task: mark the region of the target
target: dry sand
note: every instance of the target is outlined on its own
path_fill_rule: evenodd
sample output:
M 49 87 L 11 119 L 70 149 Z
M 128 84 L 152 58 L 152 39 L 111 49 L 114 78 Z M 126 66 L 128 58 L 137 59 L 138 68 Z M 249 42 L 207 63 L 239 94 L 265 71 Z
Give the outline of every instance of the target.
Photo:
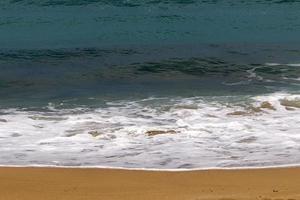
M 0 168 L 0 200 L 56 200 L 60 199 L 67 200 L 76 200 L 80 199 L 89 200 L 167 200 L 213 200 L 239 200 L 248 199 L 254 200 L 258 199 L 267 200 L 293 200 L 300 199 L 300 168 L 264 169 L 240 170 L 215 170 L 201 171 L 179 172 L 160 172 L 140 171 L 101 169 L 76 169 L 42 168 Z

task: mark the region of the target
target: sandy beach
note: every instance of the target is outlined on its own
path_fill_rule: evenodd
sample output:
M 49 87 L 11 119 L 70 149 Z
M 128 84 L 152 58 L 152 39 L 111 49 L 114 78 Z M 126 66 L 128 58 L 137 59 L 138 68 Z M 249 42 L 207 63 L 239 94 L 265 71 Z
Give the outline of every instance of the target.
M 0 200 L 14 200 L 18 199 L 27 200 L 50 200 L 54 199 L 75 200 L 79 199 L 98 200 L 141 200 L 164 200 L 168 199 L 177 200 L 240 200 L 247 199 L 252 200 L 256 199 L 269 200 L 293 200 L 300 199 L 300 168 L 262 169 L 238 170 L 214 170 L 200 171 L 178 172 L 164 172 L 105 169 L 78 169 L 56 168 L 5 168 L 0 168 Z

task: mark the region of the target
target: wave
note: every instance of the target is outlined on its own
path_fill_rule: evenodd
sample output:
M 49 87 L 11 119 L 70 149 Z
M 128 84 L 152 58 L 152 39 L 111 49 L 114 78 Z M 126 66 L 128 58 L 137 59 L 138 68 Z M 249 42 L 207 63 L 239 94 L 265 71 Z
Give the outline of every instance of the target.
M 2 86 L 29 85 L 43 85 L 48 83 L 50 84 L 75 81 L 73 83 L 101 80 L 138 80 L 145 79 L 157 81 L 158 79 L 162 80 L 195 79 L 210 79 L 218 82 L 222 80 L 224 84 L 228 85 L 232 84 L 267 83 L 272 82 L 283 83 L 289 80 L 293 83 L 299 79 L 300 73 L 300 64 L 295 63 L 291 64 L 267 63 L 242 63 L 238 61 L 230 61 L 230 59 L 225 59 L 214 57 L 177 58 L 148 62 L 144 60 L 139 61 L 136 57 L 142 56 L 143 59 L 143 53 L 132 50 L 108 50 L 86 49 L 80 49 L 72 51 L 27 51 L 15 53 L 0 53 L 0 57 L 2 64 L 0 63 Z M 148 55 L 150 60 L 155 55 Z M 137 62 L 132 62 L 133 58 Z
M 59 109 L 59 105 L 52 104 L 43 111 L 39 111 L 27 109 L 2 109 L 0 117 L 1 128 L 0 133 L 0 162 L 4 165 L 45 165 L 68 166 L 100 166 L 146 168 L 198 168 L 221 167 L 253 167 L 300 164 L 300 159 L 298 155 L 299 143 L 300 96 L 297 94 L 275 93 L 270 95 L 256 96 L 238 96 L 179 98 L 154 98 L 132 101 L 119 101 L 107 102 L 105 106 L 93 109 L 86 107 L 71 109 Z
M 120 72 L 118 74 L 127 73 L 135 74 L 138 73 L 148 73 L 157 74 L 167 72 L 178 72 L 186 74 L 197 75 L 222 74 L 224 76 L 234 73 L 248 74 L 248 77 L 255 77 L 255 72 L 277 75 L 282 74 L 298 76 L 300 63 L 271 63 L 247 62 L 252 55 L 244 52 L 241 58 L 237 57 L 238 52 L 234 53 L 235 58 L 231 59 L 233 52 L 230 48 L 218 47 L 224 54 L 220 55 L 219 51 L 213 52 L 214 45 L 204 45 L 198 51 L 203 53 L 203 57 L 193 57 L 193 53 L 189 52 L 191 58 L 185 58 L 184 54 L 176 58 L 170 58 L 170 51 L 177 52 L 172 48 L 162 49 L 166 55 L 166 59 L 151 51 L 156 51 L 156 49 L 147 51 L 140 48 L 133 49 L 113 48 L 102 49 L 96 48 L 53 49 L 25 50 L 18 50 L 0 51 L 0 67 L 3 68 L 6 66 L 15 64 L 21 70 L 30 64 L 36 70 L 41 70 L 47 68 L 53 68 L 61 64 L 60 68 L 69 67 L 69 65 L 78 63 L 83 65 L 82 67 L 88 71 L 91 68 L 105 68 L 101 71 L 109 71 L 108 73 Z M 203 52 L 203 48 L 210 48 L 209 53 Z M 123 63 L 113 62 L 117 59 L 122 59 Z M 214 57 L 215 54 L 220 57 Z M 127 59 L 123 62 L 124 57 Z M 288 54 L 290 50 L 286 50 Z M 213 56 L 205 56 L 210 54 Z M 138 59 L 139 56 L 143 59 Z M 105 63 L 98 63 L 105 61 Z M 275 53 L 271 51 L 269 53 Z M 96 66 L 90 66 L 91 64 Z M 192 51 L 197 51 L 196 49 Z
M 94 101 L 88 98 L 103 99 L 100 101 L 119 99 L 146 98 L 150 96 L 160 97 L 173 96 L 189 97 L 194 96 L 211 96 L 257 94 L 264 94 L 283 90 L 290 91 L 299 91 L 300 68 L 296 62 L 288 64 L 252 63 L 243 57 L 228 55 L 221 57 L 190 57 L 190 52 L 187 57 L 171 58 L 174 53 L 172 49 L 160 55 L 156 50 L 143 52 L 139 49 L 106 49 L 88 48 L 90 49 L 42 50 L 36 50 L 8 51 L 0 53 L 0 87 L 1 103 L 0 108 L 11 107 L 45 105 L 50 101 L 61 102 L 66 100 L 75 99 L 64 104 L 72 107 L 82 105 L 97 106 L 99 101 Z
M 300 63 L 293 63 L 287 64 L 273 63 L 266 63 L 266 65 L 271 66 L 285 66 L 296 67 L 300 67 Z
M 89 48 L 76 48 L 72 49 L 56 49 L 22 50 L 4 50 L 0 51 L 0 59 L 2 62 L 5 61 L 35 61 L 39 62 L 48 61 L 55 61 L 72 59 L 77 58 L 85 58 L 87 59 L 95 57 L 100 57 L 107 56 L 111 54 L 120 55 L 128 55 L 137 54 L 138 52 L 134 50 L 128 49 L 109 49 Z

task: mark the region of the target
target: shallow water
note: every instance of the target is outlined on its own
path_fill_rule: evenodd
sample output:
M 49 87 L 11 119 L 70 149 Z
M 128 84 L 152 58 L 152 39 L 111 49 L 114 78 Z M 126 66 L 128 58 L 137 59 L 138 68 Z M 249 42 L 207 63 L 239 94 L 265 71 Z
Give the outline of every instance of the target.
M 52 104 L 43 111 L 16 109 L 3 110 L 1 116 L 1 158 L 2 164 L 10 164 L 21 165 L 36 164 L 66 166 L 95 166 L 100 165 L 104 166 L 154 168 L 190 168 L 267 166 L 291 164 L 298 163 L 300 122 L 300 95 L 275 93 L 265 96 L 248 97 L 243 96 L 178 98 L 174 99 L 166 98 L 153 98 L 135 101 L 119 101 L 106 103 L 105 107 L 91 109 L 87 107 L 72 109 L 61 109 Z M 147 131 L 165 131 L 152 136 Z

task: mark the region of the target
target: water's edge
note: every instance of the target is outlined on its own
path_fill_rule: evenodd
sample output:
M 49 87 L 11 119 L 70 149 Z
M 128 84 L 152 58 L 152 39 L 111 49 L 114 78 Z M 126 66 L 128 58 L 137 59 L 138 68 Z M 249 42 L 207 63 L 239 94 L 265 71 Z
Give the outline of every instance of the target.
M 219 167 L 199 168 L 191 168 L 193 169 L 185 168 L 187 169 L 181 168 L 182 169 L 174 168 L 167 169 L 153 168 L 132 168 L 120 167 L 100 166 L 66 166 L 46 165 L 0 165 L 0 168 L 37 168 L 68 169 L 89 169 L 110 170 L 118 170 L 135 171 L 139 171 L 160 172 L 182 172 L 203 171 L 208 171 L 223 170 L 227 171 L 236 170 L 249 170 L 270 169 L 275 169 L 296 168 L 300 168 L 300 164 L 294 164 L 292 165 L 281 165 L 254 167 Z

